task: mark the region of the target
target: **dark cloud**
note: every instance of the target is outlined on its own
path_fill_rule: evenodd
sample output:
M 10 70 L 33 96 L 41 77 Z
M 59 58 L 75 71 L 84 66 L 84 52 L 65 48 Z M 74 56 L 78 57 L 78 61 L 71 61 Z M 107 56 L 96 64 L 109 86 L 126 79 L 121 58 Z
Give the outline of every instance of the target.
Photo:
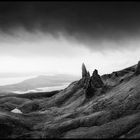
M 0 28 L 3 32 L 10 33 L 11 30 L 15 30 L 19 27 L 24 27 L 27 31 L 32 32 L 35 30 L 39 30 L 43 32 L 55 34 L 59 32 L 65 33 L 68 36 L 74 36 L 77 40 L 85 42 L 92 41 L 92 40 L 97 41 L 106 39 L 113 40 L 122 40 L 123 38 L 134 37 L 139 35 L 140 27 L 139 28 L 140 22 L 140 3 L 136 2 L 113 2 L 108 2 L 0 2 Z

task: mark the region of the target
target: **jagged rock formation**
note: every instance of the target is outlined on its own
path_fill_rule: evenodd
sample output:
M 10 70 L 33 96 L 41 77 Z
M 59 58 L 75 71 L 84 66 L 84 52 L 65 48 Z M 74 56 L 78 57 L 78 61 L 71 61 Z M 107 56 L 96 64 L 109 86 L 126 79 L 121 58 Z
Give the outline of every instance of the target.
M 89 72 L 88 72 L 84 63 L 82 65 L 82 78 L 79 82 L 81 86 L 85 89 L 85 94 L 87 99 L 88 98 L 92 97 L 97 90 L 98 88 L 102 88 L 104 85 L 104 84 L 99 74 L 98 75 L 98 71 L 95 69 L 91 77 L 90 76 Z
M 94 94 L 98 89 L 98 88 L 102 88 L 104 85 L 104 84 L 99 74 L 98 75 L 98 71 L 95 69 L 91 77 L 90 76 L 89 72 L 87 72 L 86 68 L 83 62 L 82 67 L 82 79 L 80 81 L 80 85 L 82 85 L 86 91 L 85 90 L 86 94 L 85 92 L 87 98 L 89 98 L 93 96 Z
M 0 129 L 0 137 L 3 138 L 140 138 L 140 75 L 136 74 L 139 68 L 139 65 L 135 65 L 131 67 L 118 71 L 113 72 L 113 73 L 100 76 L 97 70 L 95 70 L 90 78 L 89 71 L 88 73 L 84 64 L 82 67 L 82 78 L 78 81 L 71 83 L 68 87 L 63 90 L 59 91 L 54 94 L 50 93 L 39 93 L 35 96 L 30 93 L 30 97 L 26 95 L 8 95 L 0 97 L 0 127 L 3 129 Z M 18 108 L 24 113 L 18 114 L 10 111 L 15 108 Z M 107 90 L 103 89 L 107 88 Z
M 98 89 L 98 88 L 102 88 L 104 85 L 104 84 L 100 76 L 99 75 L 97 70 L 95 69 L 89 81 L 86 93 L 86 94 L 87 99 L 88 97 L 92 97 Z
M 104 84 L 99 74 L 98 75 L 98 71 L 95 69 L 92 75 L 91 80 L 91 86 L 94 88 L 99 88 L 103 87 Z

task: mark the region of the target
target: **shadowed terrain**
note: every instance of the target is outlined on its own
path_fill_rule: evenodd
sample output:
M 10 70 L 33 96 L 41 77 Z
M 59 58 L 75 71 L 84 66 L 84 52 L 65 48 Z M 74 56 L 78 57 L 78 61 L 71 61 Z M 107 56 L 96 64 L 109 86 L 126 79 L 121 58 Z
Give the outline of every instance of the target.
M 106 74 L 101 76 L 98 74 L 98 70 L 94 70 L 91 77 L 84 64 L 82 64 L 82 77 L 80 80 L 72 82 L 68 87 L 64 89 L 59 91 L 34 93 L 18 94 L 11 94 L 0 97 L 0 127 L 4 129 L 0 129 L 0 137 L 3 138 L 140 138 L 140 61 L 138 64 L 119 71 L 112 72 L 111 74 Z M 18 109 L 23 113 L 14 113 L 12 110 L 16 108 Z

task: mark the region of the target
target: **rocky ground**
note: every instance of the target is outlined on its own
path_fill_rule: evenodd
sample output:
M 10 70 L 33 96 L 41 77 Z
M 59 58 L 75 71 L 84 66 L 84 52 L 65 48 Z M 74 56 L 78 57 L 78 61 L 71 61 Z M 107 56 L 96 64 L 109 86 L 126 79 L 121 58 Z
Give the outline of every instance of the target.
M 65 89 L 60 91 L 50 92 L 19 95 L 17 94 L 11 94 L 4 96 L 0 96 L 0 137 L 3 138 L 140 138 L 140 61 L 138 64 L 125 69 L 100 76 L 97 69 L 94 70 L 91 77 L 84 64 L 82 66 L 82 78 L 78 81 L 73 82 Z M 23 112 L 19 113 L 10 112 L 16 108 Z

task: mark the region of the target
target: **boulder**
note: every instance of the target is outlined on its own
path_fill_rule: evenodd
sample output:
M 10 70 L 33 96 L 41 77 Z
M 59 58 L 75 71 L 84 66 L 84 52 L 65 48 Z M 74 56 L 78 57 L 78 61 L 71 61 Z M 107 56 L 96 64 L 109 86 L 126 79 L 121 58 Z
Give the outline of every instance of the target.
M 22 114 L 22 112 L 17 108 L 14 109 L 10 112 Z

